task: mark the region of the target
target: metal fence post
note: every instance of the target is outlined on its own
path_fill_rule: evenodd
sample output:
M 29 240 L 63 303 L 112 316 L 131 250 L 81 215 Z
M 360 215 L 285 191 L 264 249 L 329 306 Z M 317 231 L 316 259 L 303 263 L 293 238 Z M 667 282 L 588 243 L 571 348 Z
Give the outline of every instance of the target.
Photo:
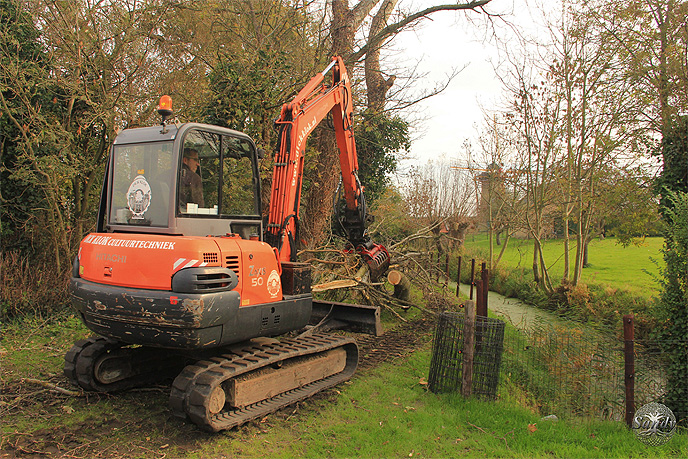
M 468 300 L 465 304 L 465 319 L 463 331 L 464 340 L 463 351 L 462 381 L 461 392 L 464 397 L 470 397 L 472 393 L 473 369 L 475 342 L 475 331 L 476 311 L 474 303 Z
M 448 251 L 446 254 L 445 263 L 445 273 L 447 281 L 448 282 L 450 278 L 449 265 L 449 260 L 450 256 Z
M 481 301 L 478 305 L 477 312 L 478 316 L 488 317 L 488 304 L 489 282 L 489 271 L 490 270 L 486 269 L 484 262 L 482 266 L 481 279 L 481 286 L 482 292 Z
M 460 256 L 459 255 L 457 265 L 458 263 L 457 272 L 457 280 L 456 297 L 459 297 L 460 290 L 461 276 L 461 271 L 462 257 Z
M 469 299 L 473 299 L 474 280 L 475 266 L 475 259 L 471 259 L 471 265 L 470 286 L 470 290 Z
M 634 316 L 630 314 L 623 316 L 624 338 L 624 350 L 625 372 L 624 383 L 625 381 L 625 398 L 626 414 L 625 419 L 629 428 L 632 427 L 633 420 L 635 413 L 634 388 L 635 375 L 634 366 Z

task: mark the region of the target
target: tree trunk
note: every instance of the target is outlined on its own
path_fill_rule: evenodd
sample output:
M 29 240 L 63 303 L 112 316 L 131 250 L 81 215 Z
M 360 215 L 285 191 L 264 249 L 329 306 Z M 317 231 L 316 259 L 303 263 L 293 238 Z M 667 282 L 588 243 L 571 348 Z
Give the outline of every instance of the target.
M 569 220 L 568 215 L 565 215 L 563 223 L 564 227 L 564 270 L 562 278 L 562 282 L 568 282 L 569 278 L 569 272 L 570 260 L 569 253 L 570 247 L 569 228 Z
M 394 76 L 385 79 L 381 71 L 380 64 L 380 50 L 384 42 L 379 42 L 368 49 L 365 61 L 365 77 L 367 90 L 368 106 L 368 110 L 375 114 L 381 113 L 384 109 L 387 93 L 392 86 L 395 80 Z M 368 39 L 370 44 L 371 39 L 379 34 L 386 25 L 389 18 L 398 0 L 385 0 L 373 18 L 370 29 Z
M 540 284 L 539 265 L 539 257 L 538 250 L 535 237 L 534 239 L 533 237 L 534 242 L 533 249 L 533 257 L 532 268 L 534 279 L 534 280 L 538 285 Z
M 332 54 L 342 56 L 346 63 L 348 58 L 353 53 L 355 32 L 354 13 L 349 7 L 348 0 L 332 0 L 332 20 L 330 28 L 332 39 Z

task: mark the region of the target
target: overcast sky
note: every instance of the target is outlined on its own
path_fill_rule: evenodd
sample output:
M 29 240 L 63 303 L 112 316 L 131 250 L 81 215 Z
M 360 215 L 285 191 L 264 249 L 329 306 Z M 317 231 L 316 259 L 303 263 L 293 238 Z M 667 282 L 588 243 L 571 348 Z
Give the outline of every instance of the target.
M 484 22 L 478 18 L 473 25 L 464 19 L 469 14 L 477 18 L 478 14 L 462 12 L 438 12 L 433 15 L 431 20 L 423 21 L 415 30 L 402 33 L 393 40 L 392 60 L 403 59 L 406 64 L 419 61 L 418 72 L 427 73 L 427 77 L 416 83 L 416 87 L 432 88 L 436 82 L 446 80 L 446 76 L 454 69 L 462 69 L 445 91 L 412 107 L 413 114 L 425 119 L 419 123 L 414 123 L 413 141 L 411 149 L 412 160 L 401 163 L 402 170 L 413 164 L 423 164 L 444 155 L 448 159 L 461 159 L 461 147 L 465 140 L 477 137 L 483 115 L 482 107 L 487 110 L 495 108 L 499 102 L 502 89 L 492 64 L 498 61 L 497 47 L 484 32 Z M 505 17 L 515 27 L 532 30 L 534 23 L 524 0 L 493 0 L 490 10 L 505 13 Z M 437 4 L 437 1 L 423 0 L 407 0 L 400 2 L 401 7 L 416 10 L 424 4 Z M 495 20 L 497 35 L 504 39 L 508 31 Z

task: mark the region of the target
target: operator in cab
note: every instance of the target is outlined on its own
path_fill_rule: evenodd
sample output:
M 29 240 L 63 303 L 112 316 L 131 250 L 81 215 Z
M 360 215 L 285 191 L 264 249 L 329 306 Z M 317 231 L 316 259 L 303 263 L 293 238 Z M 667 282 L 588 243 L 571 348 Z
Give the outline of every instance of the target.
M 184 148 L 183 155 L 183 162 L 180 180 L 179 202 L 182 213 L 187 211 L 187 203 L 193 203 L 200 207 L 204 207 L 204 200 L 203 195 L 202 180 L 199 174 L 198 169 L 200 165 L 200 159 L 197 151 L 192 148 Z

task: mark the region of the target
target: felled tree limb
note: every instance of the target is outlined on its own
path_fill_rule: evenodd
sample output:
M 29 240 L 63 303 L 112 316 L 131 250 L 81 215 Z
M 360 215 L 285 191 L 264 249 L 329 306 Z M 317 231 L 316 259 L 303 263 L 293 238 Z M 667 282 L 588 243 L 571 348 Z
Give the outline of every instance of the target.
M 358 285 L 356 279 L 342 279 L 338 280 L 327 282 L 312 286 L 312 292 L 316 293 L 331 290 L 337 289 L 354 287 Z
M 388 282 L 394 286 L 394 292 L 393 296 L 398 299 L 405 301 L 407 301 L 410 299 L 410 295 L 411 283 L 407 277 L 400 271 L 396 270 L 389 270 L 387 277 Z

